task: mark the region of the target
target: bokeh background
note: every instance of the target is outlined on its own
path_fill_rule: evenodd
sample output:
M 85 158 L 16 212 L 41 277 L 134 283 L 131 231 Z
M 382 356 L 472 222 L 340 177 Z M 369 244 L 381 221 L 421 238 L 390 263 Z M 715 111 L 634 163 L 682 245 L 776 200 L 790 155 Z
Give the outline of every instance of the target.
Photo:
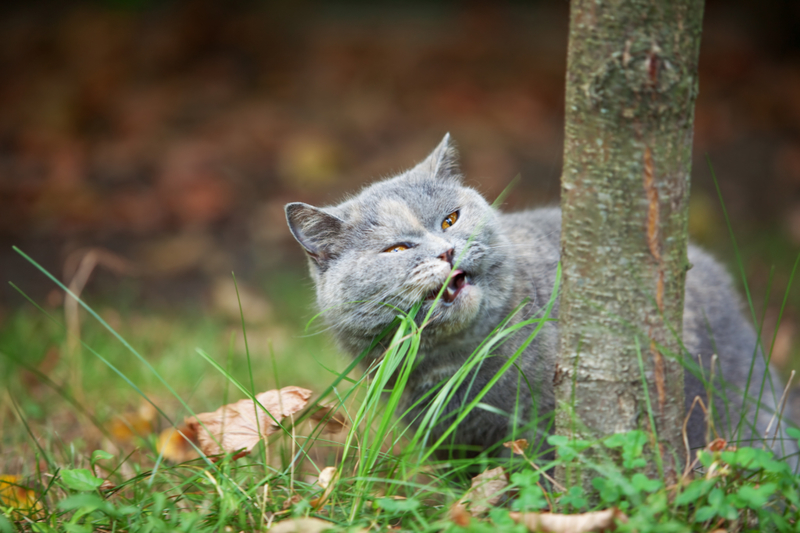
M 194 387 L 202 380 L 183 359 L 166 357 L 170 346 L 218 343 L 222 354 L 239 318 L 230 273 L 235 270 L 255 339 L 255 356 L 281 358 L 288 348 L 308 341 L 302 327 L 313 314 L 303 255 L 285 227 L 283 205 L 291 200 L 326 205 L 367 184 L 420 161 L 448 130 L 459 145 L 467 181 L 492 199 L 518 174 L 521 179 L 504 206 L 507 210 L 557 203 L 563 139 L 563 98 L 568 20 L 567 1 L 494 2 L 241 2 L 130 0 L 87 2 L 2 2 L 0 9 L 0 287 L 0 351 L 23 359 L 60 383 L 107 379 L 89 370 L 76 378 L 61 336 L 31 322 L 32 306 L 6 281 L 11 281 L 55 316 L 63 316 L 63 293 L 10 247 L 17 245 L 65 283 L 81 281 L 82 294 L 111 324 L 142 340 L 143 352 L 169 374 L 191 374 Z M 769 0 L 707 0 L 700 63 L 700 94 L 697 102 L 691 210 L 691 237 L 713 250 L 739 276 L 729 228 L 737 238 L 758 321 L 763 321 L 767 346 L 775 336 L 774 361 L 784 372 L 800 366 L 800 288 L 785 292 L 800 243 L 800 2 Z M 56 393 L 37 392 L 36 378 L 26 373 L 12 387 L 25 387 L 32 399 L 21 407 L 32 417 L 47 417 L 42 405 Z M 731 221 L 727 226 L 706 159 L 712 162 Z M 334 351 L 323 337 L 302 350 Z M 776 322 L 785 294 L 787 303 L 780 328 Z M 16 420 L 8 403 L 3 419 L 9 424 Z M 91 252 L 97 267 L 90 269 L 84 257 Z M 227 326 L 208 326 L 205 316 Z M 303 384 L 302 368 L 293 378 Z

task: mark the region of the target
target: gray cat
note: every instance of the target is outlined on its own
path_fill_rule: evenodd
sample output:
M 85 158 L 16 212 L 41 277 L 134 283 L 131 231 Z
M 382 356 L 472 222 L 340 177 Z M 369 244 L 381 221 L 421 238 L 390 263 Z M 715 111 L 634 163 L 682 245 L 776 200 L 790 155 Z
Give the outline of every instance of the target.
M 396 317 L 396 306 L 406 311 L 422 300 L 421 317 L 436 306 L 423 333 L 418 361 L 404 392 L 403 408 L 412 424 L 425 409 L 432 390 L 454 374 L 474 350 L 512 310 L 529 300 L 514 322 L 542 314 L 553 290 L 560 250 L 560 209 L 550 207 L 505 215 L 493 209 L 479 193 L 463 185 L 449 135 L 421 164 L 397 176 L 368 186 L 361 193 L 336 206 L 320 208 L 301 203 L 288 203 L 286 213 L 289 229 L 308 254 L 311 275 L 315 281 L 318 305 L 343 349 L 354 355 L 361 353 Z M 719 367 L 734 411 L 742 405 L 734 390 L 743 391 L 757 341 L 754 331 L 742 315 L 726 271 L 704 251 L 690 245 L 688 255 L 693 266 L 686 278 L 683 338 L 688 354 L 701 357 L 707 369 L 712 354 L 719 354 Z M 481 401 L 496 409 L 475 409 L 457 426 L 452 444 L 479 452 L 509 438 L 514 427 L 529 423 L 529 432 L 547 434 L 554 405 L 553 380 L 558 331 L 557 321 L 546 323 L 516 363 L 526 379 L 523 383 L 516 368 L 508 371 Z M 487 357 L 471 383 L 463 384 L 444 412 L 457 411 L 481 389 L 533 330 L 529 325 Z M 764 434 L 778 403 L 767 384 L 758 418 L 753 424 L 753 408 L 747 410 L 744 438 Z M 694 448 L 705 445 L 706 429 L 701 411 L 695 410 L 688 427 L 689 444 Z M 687 370 L 685 381 L 687 409 L 695 396 L 707 397 L 703 381 Z M 757 396 L 766 368 L 762 356 L 756 356 L 749 394 Z M 432 429 L 436 439 L 449 422 Z M 379 346 L 368 357 L 380 357 L 383 347 Z M 789 439 L 784 450 L 795 451 Z M 445 284 L 440 301 L 433 300 Z M 557 301 L 551 315 L 558 316 Z M 717 427 L 731 427 L 723 420 Z

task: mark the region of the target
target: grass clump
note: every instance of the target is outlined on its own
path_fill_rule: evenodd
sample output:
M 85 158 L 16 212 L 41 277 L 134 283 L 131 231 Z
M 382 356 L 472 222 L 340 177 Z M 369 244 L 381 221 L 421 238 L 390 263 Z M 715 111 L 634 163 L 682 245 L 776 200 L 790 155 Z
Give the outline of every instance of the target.
M 641 472 L 651 435 L 640 430 L 592 441 L 553 436 L 538 442 L 515 441 L 502 459 L 487 451 L 469 459 L 434 455 L 472 409 L 484 408 L 480 400 L 536 336 L 550 316 L 558 289 L 540 316 L 514 323 L 511 317 L 499 325 L 454 377 L 434 388 L 424 400 L 430 404 L 413 427 L 394 416 L 401 404 L 401 391 L 415 362 L 426 317 L 400 313 L 383 335 L 390 348 L 367 372 L 357 370 L 358 359 L 345 366 L 333 359 L 319 363 L 319 379 L 308 386 L 320 392 L 316 400 L 330 404 L 345 417 L 349 430 L 336 434 L 310 419 L 311 410 L 278 422 L 278 431 L 245 456 L 234 460 L 234 454 L 172 462 L 166 458 L 156 429 L 178 424 L 181 418 L 269 388 L 296 384 L 286 380 L 280 354 L 252 359 L 247 341 L 237 350 L 224 326 L 204 325 L 205 348 L 172 352 L 174 345 L 185 345 L 190 333 L 161 345 L 176 359 L 165 363 L 134 347 L 151 342 L 144 338 L 128 341 L 99 314 L 84 306 L 100 325 L 86 327 L 81 340 L 84 352 L 103 365 L 106 373 L 83 372 L 83 390 L 49 380 L 50 399 L 63 398 L 68 408 L 35 410 L 42 393 L 28 393 L 10 376 L 37 369 L 37 362 L 25 357 L 27 338 L 35 342 L 37 353 L 66 340 L 57 318 L 23 311 L 11 318 L 13 333 L 0 336 L 6 391 L 3 402 L 3 455 L 0 483 L 0 531 L 64 532 L 105 531 L 257 531 L 387 530 L 428 531 L 525 531 L 525 515 L 546 512 L 576 515 L 614 509 L 611 523 L 620 531 L 707 531 L 722 527 L 729 531 L 797 531 L 800 502 L 800 478 L 785 461 L 776 459 L 769 450 L 720 442 L 698 452 L 696 465 L 675 482 L 648 478 Z M 498 345 L 525 326 L 531 329 L 530 336 L 489 383 L 450 417 L 442 414 L 457 389 L 465 385 Z M 122 425 L 130 430 L 126 441 L 114 429 L 114 404 L 132 392 L 153 407 L 155 423 L 142 427 L 130 416 Z M 555 468 L 592 471 L 592 491 L 580 486 L 561 486 L 551 475 Z M 53 416 L 71 417 L 78 431 L 68 435 L 54 429 Z M 520 427 L 517 436 L 535 433 L 535 427 Z M 188 380 L 175 368 L 190 368 Z M 792 439 L 800 439 L 800 431 L 789 429 Z

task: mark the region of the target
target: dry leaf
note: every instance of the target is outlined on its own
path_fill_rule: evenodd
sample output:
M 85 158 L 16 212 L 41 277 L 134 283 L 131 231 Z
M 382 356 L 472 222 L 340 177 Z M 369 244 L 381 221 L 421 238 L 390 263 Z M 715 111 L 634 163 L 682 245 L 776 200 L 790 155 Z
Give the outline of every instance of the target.
M 143 437 L 152 433 L 155 425 L 157 414 L 156 410 L 150 403 L 144 403 L 134 412 L 126 413 L 112 420 L 109 426 L 109 431 L 119 442 L 126 442 L 132 440 L 135 436 Z
M 345 417 L 340 413 L 333 413 L 335 405 L 331 404 L 317 405 L 318 409 L 312 414 L 310 418 L 317 423 L 324 422 L 323 433 L 338 433 L 347 428 L 348 426 Z
M 214 455 L 243 450 L 235 458 L 249 453 L 260 440 L 275 432 L 278 426 L 274 423 L 303 409 L 313 391 L 289 385 L 279 390 L 271 390 L 255 396 L 262 407 L 257 407 L 252 400 L 247 399 L 226 405 L 211 413 L 204 413 L 186 419 L 186 424 L 191 430 L 196 432 L 200 449 L 207 455 Z
M 184 425 L 178 429 L 170 427 L 162 431 L 158 438 L 157 447 L 158 452 L 162 454 L 164 458 L 176 463 L 182 463 L 196 458 L 199 456 L 192 442 L 199 447 L 199 442 L 197 438 L 196 428 Z
M 723 450 L 729 449 L 727 440 L 720 438 L 716 438 L 707 444 L 706 450 L 714 452 L 721 451 L 725 451 Z
M 503 491 L 508 484 L 507 477 L 502 467 L 498 467 L 493 469 L 485 471 L 472 479 L 471 487 L 468 493 L 470 502 L 469 509 L 473 516 L 486 512 L 489 508 L 497 505 L 504 496 Z M 464 497 L 461 502 L 465 501 Z
M 614 507 L 606 510 L 579 514 L 569 515 L 550 513 L 527 513 L 511 512 L 510 515 L 513 520 L 524 525 L 530 532 L 557 533 L 582 533 L 612 531 L 616 529 L 616 520 L 627 523 L 627 516 Z
M 282 521 L 272 526 L 268 531 L 272 533 L 320 533 L 326 530 L 335 528 L 335 525 L 330 522 L 315 518 L 310 517 L 306 518 L 291 519 Z
M 37 502 L 37 497 L 34 491 L 22 485 L 22 481 L 20 477 L 12 475 L 0 475 L 0 506 L 9 507 L 22 511 L 39 511 L 41 508 L 41 503 Z
M 321 471 L 317 481 L 318 484 L 325 489 L 323 493 L 320 497 L 313 499 L 310 502 L 313 508 L 317 509 L 323 506 L 332 492 L 335 485 L 334 481 L 337 473 L 336 467 L 330 466 L 325 468 Z
M 320 473 L 317 482 L 323 489 L 327 489 L 335 477 L 337 471 L 336 467 L 330 466 L 323 469 Z
M 283 501 L 282 508 L 283 510 L 287 510 L 299 502 L 303 499 L 299 494 L 295 494 Z
M 467 510 L 465 505 L 461 501 L 456 502 L 451 506 L 449 514 L 452 521 L 459 526 L 464 527 L 468 527 L 471 520 L 471 516 Z
M 517 440 L 505 442 L 503 444 L 504 447 L 511 449 L 514 454 L 519 455 L 523 455 L 528 446 L 528 441 L 525 439 L 517 439 Z

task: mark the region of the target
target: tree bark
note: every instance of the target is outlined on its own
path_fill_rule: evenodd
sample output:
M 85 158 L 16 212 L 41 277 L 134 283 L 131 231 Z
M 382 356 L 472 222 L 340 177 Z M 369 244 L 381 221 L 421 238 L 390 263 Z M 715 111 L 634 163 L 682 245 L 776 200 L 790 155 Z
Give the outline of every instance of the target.
M 681 429 L 684 415 L 683 368 L 674 357 L 680 353 L 685 274 L 687 269 L 687 222 L 694 107 L 698 83 L 697 68 L 703 7 L 703 0 L 572 0 L 567 69 L 565 145 L 561 195 L 563 288 L 559 314 L 561 340 L 555 378 L 557 400 L 556 433 L 572 437 L 592 439 L 635 429 L 652 430 L 649 413 L 653 413 L 659 449 L 649 445 L 650 473 L 655 473 L 659 452 L 667 479 L 675 478 L 682 450 Z M 648 408 L 639 360 L 641 355 L 652 412 Z

